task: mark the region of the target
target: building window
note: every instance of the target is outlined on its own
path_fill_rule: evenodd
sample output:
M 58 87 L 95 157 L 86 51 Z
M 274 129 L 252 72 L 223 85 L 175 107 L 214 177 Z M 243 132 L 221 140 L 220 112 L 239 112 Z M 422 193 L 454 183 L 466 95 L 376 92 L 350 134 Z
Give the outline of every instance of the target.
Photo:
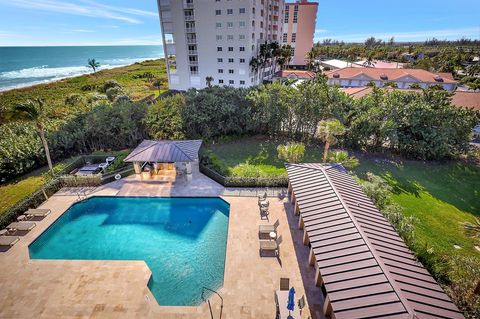
M 255 7 L 253 7 L 252 10 L 252 15 L 255 15 Z
M 244 63 L 247 61 L 243 58 L 240 58 L 239 61 L 240 63 Z
M 223 79 L 219 79 L 218 82 L 219 84 L 223 84 L 224 82 L 224 80 Z
M 227 9 L 227 13 L 228 15 L 232 15 L 233 13 L 233 9 Z
M 292 33 L 291 42 L 294 43 L 296 42 L 296 33 Z
M 294 12 L 297 11 L 297 13 L 299 8 L 298 5 L 295 5 L 294 8 Z
M 223 63 L 223 58 L 217 58 L 217 62 L 219 63 Z
M 223 74 L 223 69 L 218 69 L 218 73 Z
M 231 52 L 235 51 L 234 50 L 234 48 L 232 47 L 228 47 L 228 51 Z
M 285 44 L 288 40 L 288 34 L 287 33 L 283 33 L 283 42 L 285 42 Z
M 218 22 L 216 22 L 216 28 L 221 28 L 222 27 L 222 23 Z
M 234 36 L 232 35 L 227 35 L 227 40 L 233 41 L 234 40 Z
M 245 52 L 245 47 L 240 47 L 239 50 L 241 52 Z
M 234 59 L 233 58 L 229 58 L 228 61 L 230 63 L 234 63 Z
M 222 35 L 216 35 L 216 40 L 218 41 L 222 40 Z
M 245 28 L 246 24 L 246 22 L 244 21 L 240 21 L 239 24 L 240 29 L 241 28 Z
M 190 66 L 190 73 L 193 74 L 198 74 L 198 67 L 196 66 Z
M 246 13 L 246 9 L 244 8 L 239 8 L 239 13 L 241 14 L 245 14 Z
M 245 81 L 244 80 L 240 80 L 240 85 L 245 85 Z
M 227 28 L 233 28 L 233 22 L 227 22 Z
M 294 12 L 293 23 L 297 23 L 298 19 L 298 12 Z
M 234 80 L 229 80 L 229 84 L 232 85 L 234 84 Z
M 217 15 L 221 15 L 221 10 L 215 10 L 215 14 Z
M 243 34 L 240 34 L 239 36 L 239 40 L 245 40 L 246 38 L 247 37 Z
M 222 50 L 222 47 L 217 47 L 217 52 L 222 52 L 223 48 Z
M 234 74 L 234 70 L 233 69 L 229 69 L 229 74 Z

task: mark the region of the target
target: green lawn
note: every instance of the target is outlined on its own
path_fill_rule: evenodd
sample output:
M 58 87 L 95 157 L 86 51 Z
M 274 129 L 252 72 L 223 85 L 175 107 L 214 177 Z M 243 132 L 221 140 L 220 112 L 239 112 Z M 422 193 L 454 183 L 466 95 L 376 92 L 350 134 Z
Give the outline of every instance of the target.
M 16 203 L 35 191 L 47 182 L 47 176 L 48 167 L 43 167 L 9 182 L 5 184 L 0 184 L 0 216 L 4 213 Z M 103 151 L 94 152 L 93 155 L 110 155 L 117 156 L 118 158 L 111 167 L 114 169 L 120 168 L 124 166 L 123 160 L 130 152 L 130 150 L 122 150 L 120 151 L 103 152 Z M 55 169 L 60 169 L 69 164 L 78 157 L 74 157 L 61 161 L 55 165 Z
M 393 200 L 404 209 L 405 214 L 417 217 L 416 233 L 420 242 L 428 245 L 438 252 L 458 252 L 480 257 L 480 252 L 474 249 L 475 242 L 465 235 L 461 222 L 472 221 L 475 215 L 480 217 L 480 168 L 475 166 L 456 162 L 451 162 L 444 164 L 415 161 L 394 161 L 368 156 L 359 156 L 360 164 L 354 171 L 361 178 L 365 178 L 365 173 L 370 171 L 387 179 L 393 189 Z M 248 138 L 231 142 L 221 143 L 208 147 L 231 169 L 241 163 L 252 162 L 270 176 L 286 174 L 282 163 L 277 157 L 276 147 L 285 141 L 266 140 L 259 138 Z M 319 162 L 323 151 L 317 147 L 308 147 L 304 162 Z M 461 245 L 462 249 L 454 249 L 453 244 Z

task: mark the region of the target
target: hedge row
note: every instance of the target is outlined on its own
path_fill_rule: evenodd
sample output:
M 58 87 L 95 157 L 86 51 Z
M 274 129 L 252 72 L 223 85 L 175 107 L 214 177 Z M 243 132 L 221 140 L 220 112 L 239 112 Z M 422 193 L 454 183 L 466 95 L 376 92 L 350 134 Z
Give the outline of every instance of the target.
M 220 174 L 214 170 L 200 163 L 200 172 L 204 174 L 217 182 L 222 185 L 226 187 L 288 187 L 288 178 L 286 177 L 259 178 L 253 177 L 226 177 Z

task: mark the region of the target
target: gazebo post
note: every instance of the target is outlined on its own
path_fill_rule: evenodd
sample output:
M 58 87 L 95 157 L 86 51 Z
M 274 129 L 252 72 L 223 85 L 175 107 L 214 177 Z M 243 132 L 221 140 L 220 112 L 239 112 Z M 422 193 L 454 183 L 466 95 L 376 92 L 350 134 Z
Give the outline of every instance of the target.
M 141 166 L 140 162 L 133 162 L 134 170 L 136 174 L 141 174 Z

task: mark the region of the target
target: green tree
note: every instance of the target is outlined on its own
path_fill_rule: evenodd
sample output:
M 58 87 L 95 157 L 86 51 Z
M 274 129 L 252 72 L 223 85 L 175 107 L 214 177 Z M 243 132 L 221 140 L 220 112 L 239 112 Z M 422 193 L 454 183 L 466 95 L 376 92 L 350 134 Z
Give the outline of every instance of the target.
M 166 97 L 159 100 L 148 108 L 144 121 L 147 132 L 152 139 L 181 139 L 185 138 L 185 135 L 183 127 L 182 114 L 182 110 L 185 106 L 185 100 L 184 96 L 180 94 L 177 94 L 172 96 Z
M 301 162 L 304 156 L 305 150 L 305 145 L 302 143 L 288 143 L 285 145 L 280 145 L 277 147 L 278 157 L 281 160 L 285 161 L 289 163 L 297 163 Z
M 33 124 L 43 145 L 45 155 L 50 172 L 53 176 L 54 172 L 48 144 L 45 134 L 45 124 L 47 120 L 49 115 L 42 99 L 37 99 L 33 100 L 29 100 L 25 103 L 16 105 L 7 116 L 7 119 L 10 121 L 28 122 Z
M 98 68 L 100 67 L 100 63 L 98 62 L 93 58 L 94 59 L 88 59 L 88 64 L 86 65 L 92 69 L 94 73 L 96 73 Z
M 212 87 L 212 83 L 214 80 L 215 79 L 211 76 L 207 76 L 205 79 L 207 87 L 211 88 Z
M 345 134 L 346 130 L 343 124 L 339 120 L 335 119 L 328 120 L 323 120 L 319 122 L 317 129 L 316 135 L 325 143 L 324 150 L 323 162 L 326 163 L 328 158 L 328 154 L 330 146 L 335 144 L 338 140 L 337 137 Z
M 352 169 L 353 169 L 359 165 L 359 163 L 358 159 L 354 156 L 349 156 L 349 153 L 345 151 L 336 151 L 334 152 L 330 152 L 328 156 L 328 162 L 333 163 L 337 163 L 342 164 L 345 168 Z

